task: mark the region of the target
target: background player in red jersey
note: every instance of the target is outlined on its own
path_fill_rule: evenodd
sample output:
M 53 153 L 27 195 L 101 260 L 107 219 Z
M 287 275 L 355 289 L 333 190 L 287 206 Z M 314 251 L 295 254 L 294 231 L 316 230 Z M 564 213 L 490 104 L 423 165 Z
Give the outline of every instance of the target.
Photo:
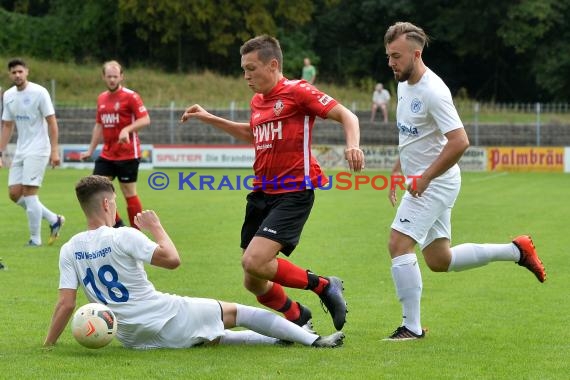
M 240 49 L 241 63 L 248 86 L 256 93 L 251 100 L 250 123 L 241 123 L 228 120 L 210 114 L 198 105 L 190 106 L 181 117 L 183 122 L 193 117 L 222 130 L 237 138 L 254 144 L 256 152 L 254 190 L 248 195 L 245 216 L 241 234 L 242 260 L 245 287 L 256 296 L 261 304 L 283 313 L 286 318 L 300 325 L 311 327 L 312 312 L 306 307 L 290 299 L 286 294 L 283 287 L 311 290 L 319 296 L 331 314 L 336 330 L 342 329 L 346 319 L 346 303 L 344 299 L 342 281 L 336 277 L 322 277 L 277 256 L 280 251 L 288 257 L 297 245 L 304 225 L 310 213 L 314 198 L 314 187 L 325 185 L 327 181 L 310 148 L 312 130 L 316 116 L 332 119 L 342 124 L 346 139 L 345 157 L 351 170 L 360 171 L 364 166 L 363 152 L 359 148 L 359 119 L 345 107 L 304 80 L 287 80 L 282 73 L 282 53 L 279 43 L 275 38 L 264 35 L 249 40 Z
M 103 64 L 103 78 L 108 90 L 100 94 L 97 101 L 96 123 L 94 127 L 91 142 L 88 150 L 81 155 L 81 160 L 91 156 L 102 138 L 104 144 L 101 154 L 96 160 L 93 174 L 106 176 L 112 180 L 117 177 L 123 194 L 126 200 L 130 226 L 137 228 L 133 218 L 142 210 L 141 202 L 137 194 L 136 185 L 141 154 L 140 140 L 137 132 L 150 124 L 150 118 L 141 98 L 136 92 L 121 86 L 124 78 L 122 67 L 117 61 L 109 61 Z M 117 211 L 115 228 L 124 225 Z

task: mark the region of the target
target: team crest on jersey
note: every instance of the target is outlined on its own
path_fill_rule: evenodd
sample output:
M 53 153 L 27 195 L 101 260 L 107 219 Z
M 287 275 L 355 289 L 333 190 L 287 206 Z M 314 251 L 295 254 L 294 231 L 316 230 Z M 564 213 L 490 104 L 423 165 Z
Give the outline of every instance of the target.
M 115 111 L 118 111 L 120 108 L 120 102 L 116 102 L 114 107 Z
M 279 116 L 282 111 L 284 107 L 284 105 L 282 101 L 280 100 L 278 100 L 275 104 L 273 108 L 273 109 L 275 116 Z
M 418 98 L 414 98 L 411 103 L 411 112 L 414 113 L 419 113 L 423 106 L 423 104 Z

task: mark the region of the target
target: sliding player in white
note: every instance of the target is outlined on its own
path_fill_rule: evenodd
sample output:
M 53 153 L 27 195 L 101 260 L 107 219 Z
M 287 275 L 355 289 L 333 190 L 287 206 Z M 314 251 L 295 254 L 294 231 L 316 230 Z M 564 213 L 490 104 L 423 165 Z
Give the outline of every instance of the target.
M 344 335 L 341 331 L 326 337 L 321 337 L 267 310 L 211 299 L 186 297 L 158 292 L 147 278 L 144 263 L 173 270 L 180 265 L 180 257 L 174 244 L 153 211 L 145 211 L 136 215 L 135 222 L 140 229 L 150 233 L 155 241 L 150 240 L 145 234 L 132 227 L 115 228 L 116 196 L 112 182 L 107 177 L 92 175 L 82 179 L 76 186 L 76 194 L 87 220 L 88 230 L 75 235 L 61 248 L 59 297 L 44 346 L 54 345 L 65 328 L 75 308 L 77 290 L 82 284 L 89 302 L 105 303 L 115 314 L 118 321 L 117 338 L 125 347 L 142 349 L 157 348 L 184 348 L 209 343 L 233 344 L 238 343 L 257 343 L 274 344 L 282 342 L 295 342 L 314 347 L 336 347 L 343 344 Z M 238 326 L 255 331 L 234 331 L 226 330 Z

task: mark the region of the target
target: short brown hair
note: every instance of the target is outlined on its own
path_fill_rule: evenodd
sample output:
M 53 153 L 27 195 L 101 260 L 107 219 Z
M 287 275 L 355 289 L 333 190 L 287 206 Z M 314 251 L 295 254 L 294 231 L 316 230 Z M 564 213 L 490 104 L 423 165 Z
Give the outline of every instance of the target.
M 279 70 L 282 70 L 283 56 L 279 41 L 275 38 L 271 36 L 267 35 L 262 35 L 251 39 L 247 41 L 242 45 L 240 49 L 240 53 L 242 56 L 258 50 L 258 56 L 261 61 L 265 63 L 272 59 L 276 59 L 278 63 Z
M 409 22 L 397 22 L 389 27 L 385 34 L 384 39 L 384 44 L 385 46 L 391 43 L 399 37 L 404 34 L 406 35 L 406 39 L 414 42 L 422 49 L 429 44 L 430 39 L 423 29 Z
M 24 60 L 20 58 L 14 58 L 9 61 L 7 66 L 9 71 L 11 71 L 14 67 L 18 66 L 22 66 L 25 68 L 27 68 L 27 66 Z
M 103 193 L 114 193 L 115 191 L 113 184 L 107 177 L 98 175 L 91 175 L 84 177 L 76 184 L 75 189 L 77 198 L 83 210 L 86 211 L 92 207 L 92 202 L 95 197 Z

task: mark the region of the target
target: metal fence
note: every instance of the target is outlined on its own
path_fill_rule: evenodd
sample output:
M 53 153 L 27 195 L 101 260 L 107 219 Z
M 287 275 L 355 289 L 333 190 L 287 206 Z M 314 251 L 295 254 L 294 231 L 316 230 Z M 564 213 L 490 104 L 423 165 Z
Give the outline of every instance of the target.
M 469 120 L 464 118 L 463 122 L 473 146 L 570 146 L 570 124 L 537 121 L 527 122 L 491 122 L 484 120 Z M 141 131 L 141 138 L 144 143 L 163 144 L 232 144 L 241 143 L 224 132 L 193 119 L 182 125 L 179 121 L 184 109 L 172 106 L 167 108 L 150 108 L 151 126 Z M 65 143 L 89 143 L 95 117 L 95 108 L 57 107 L 57 114 L 60 130 L 60 142 Z M 355 111 L 360 120 L 361 144 L 378 145 L 397 145 L 398 136 L 393 119 L 389 123 L 370 122 L 370 111 Z M 323 144 L 344 144 L 344 133 L 338 123 L 317 118 L 313 135 L 313 142 Z M 247 122 L 249 118 L 249 110 L 236 108 L 208 109 L 214 114 L 232 120 Z

